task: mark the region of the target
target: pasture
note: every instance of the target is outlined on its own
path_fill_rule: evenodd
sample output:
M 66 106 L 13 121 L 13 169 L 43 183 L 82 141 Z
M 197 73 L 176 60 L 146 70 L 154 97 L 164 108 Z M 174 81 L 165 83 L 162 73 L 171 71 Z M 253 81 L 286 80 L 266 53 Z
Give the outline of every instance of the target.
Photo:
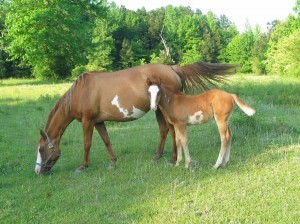
M 109 156 L 99 136 L 94 132 L 89 168 L 80 174 L 74 172 L 82 162 L 83 154 L 83 145 L 81 124 L 75 121 L 67 128 L 60 145 L 62 156 L 53 168 L 50 175 L 37 176 L 34 171 L 36 156 L 36 145 L 39 139 L 39 128 L 44 128 L 48 114 L 58 98 L 70 87 L 72 83 L 12 79 L 0 81 L 0 223 L 224 223 L 300 223 L 300 80 L 295 78 L 284 78 L 276 76 L 233 75 L 229 80 L 229 85 L 220 85 L 223 90 L 235 93 L 258 112 L 251 118 L 236 108 L 231 120 L 230 125 L 233 135 L 231 157 L 227 167 L 216 170 L 211 169 L 218 156 L 220 144 L 219 135 L 214 122 L 198 126 L 188 127 L 189 151 L 194 164 L 193 168 L 185 169 L 182 162 L 180 167 L 171 166 L 167 163 L 171 156 L 171 142 L 169 136 L 164 155 L 157 163 L 151 163 L 159 138 L 158 129 L 154 113 L 150 112 L 137 121 L 124 123 L 109 123 L 107 127 L 118 158 L 116 169 L 109 170 Z

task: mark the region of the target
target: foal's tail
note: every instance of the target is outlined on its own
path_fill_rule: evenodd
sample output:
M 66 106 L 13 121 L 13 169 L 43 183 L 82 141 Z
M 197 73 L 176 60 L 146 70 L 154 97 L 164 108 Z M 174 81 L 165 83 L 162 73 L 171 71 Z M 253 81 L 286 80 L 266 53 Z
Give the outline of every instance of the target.
M 246 113 L 249 116 L 253 116 L 255 114 L 255 110 L 248 105 L 246 104 L 241 100 L 240 99 L 236 94 L 231 94 L 231 95 L 236 103 L 242 111 Z
M 170 67 L 180 76 L 182 84 L 182 88 L 185 92 L 190 90 L 193 91 L 201 88 L 207 90 L 209 89 L 209 85 L 215 86 L 215 82 L 225 82 L 225 75 L 232 74 L 236 72 L 236 68 L 240 66 L 238 65 L 227 64 L 213 63 L 198 62 L 189 65 L 181 66 L 175 65 Z

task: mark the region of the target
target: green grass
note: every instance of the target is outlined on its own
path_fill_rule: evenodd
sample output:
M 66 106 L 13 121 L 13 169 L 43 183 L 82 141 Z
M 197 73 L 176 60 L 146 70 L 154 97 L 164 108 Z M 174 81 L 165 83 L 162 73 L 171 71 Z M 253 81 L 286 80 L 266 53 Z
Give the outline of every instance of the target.
M 231 128 L 234 134 L 230 161 L 227 167 L 215 171 L 211 169 L 217 158 L 220 142 L 216 126 L 214 122 L 200 126 L 191 126 L 188 131 L 191 159 L 197 162 L 197 166 L 190 169 L 184 169 L 184 161 L 180 167 L 169 166 L 168 161 L 171 156 L 171 142 L 169 137 L 163 158 L 158 163 L 151 163 L 159 136 L 154 114 L 150 112 L 138 121 L 123 123 L 109 123 L 108 128 L 112 142 L 118 156 L 117 168 L 108 171 L 109 159 L 105 147 L 95 132 L 90 157 L 90 167 L 80 175 L 74 172 L 83 160 L 83 148 L 81 124 L 75 121 L 68 127 L 61 141 L 62 156 L 53 169 L 51 175 L 37 176 L 34 172 L 36 156 L 36 145 L 39 138 L 39 129 L 44 127 L 48 114 L 56 101 L 69 87 L 72 83 L 57 83 L 15 79 L 0 81 L 0 217 L 1 223 L 219 223 L 300 223 L 300 79 L 284 78 L 273 76 L 236 75 L 230 78 L 230 85 L 222 86 L 225 90 L 236 93 L 246 102 L 255 108 L 257 112 L 251 119 L 236 108 L 231 120 Z

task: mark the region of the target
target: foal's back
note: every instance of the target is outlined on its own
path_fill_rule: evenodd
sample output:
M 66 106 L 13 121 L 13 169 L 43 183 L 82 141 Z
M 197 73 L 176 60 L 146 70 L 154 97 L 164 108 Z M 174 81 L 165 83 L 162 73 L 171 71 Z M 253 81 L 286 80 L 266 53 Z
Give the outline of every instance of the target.
M 175 111 L 179 109 L 181 113 L 184 112 L 186 117 L 195 116 L 196 119 L 197 113 L 199 119 L 201 115 L 201 123 L 208 121 L 213 116 L 218 116 L 228 114 L 232 112 L 234 105 L 234 101 L 230 93 L 217 89 L 212 89 L 202 94 L 195 96 L 180 94 L 175 94 L 173 106 Z

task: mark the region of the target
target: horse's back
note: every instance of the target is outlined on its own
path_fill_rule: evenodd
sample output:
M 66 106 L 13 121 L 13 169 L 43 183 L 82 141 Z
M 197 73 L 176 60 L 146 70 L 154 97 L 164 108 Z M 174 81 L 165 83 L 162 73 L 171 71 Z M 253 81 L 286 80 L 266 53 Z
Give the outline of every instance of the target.
M 128 69 L 112 72 L 92 72 L 83 74 L 77 84 L 72 106 L 74 109 L 77 117 L 82 116 L 94 117 L 98 120 L 109 120 L 126 121 L 136 119 L 138 118 L 148 111 L 150 103 L 149 101 L 146 82 L 147 78 L 153 75 L 159 77 L 161 81 L 175 90 L 179 90 L 181 84 L 180 79 L 173 70 L 169 66 L 157 64 L 148 64 L 146 65 L 133 67 Z M 138 111 L 139 116 L 137 115 L 136 111 Z

